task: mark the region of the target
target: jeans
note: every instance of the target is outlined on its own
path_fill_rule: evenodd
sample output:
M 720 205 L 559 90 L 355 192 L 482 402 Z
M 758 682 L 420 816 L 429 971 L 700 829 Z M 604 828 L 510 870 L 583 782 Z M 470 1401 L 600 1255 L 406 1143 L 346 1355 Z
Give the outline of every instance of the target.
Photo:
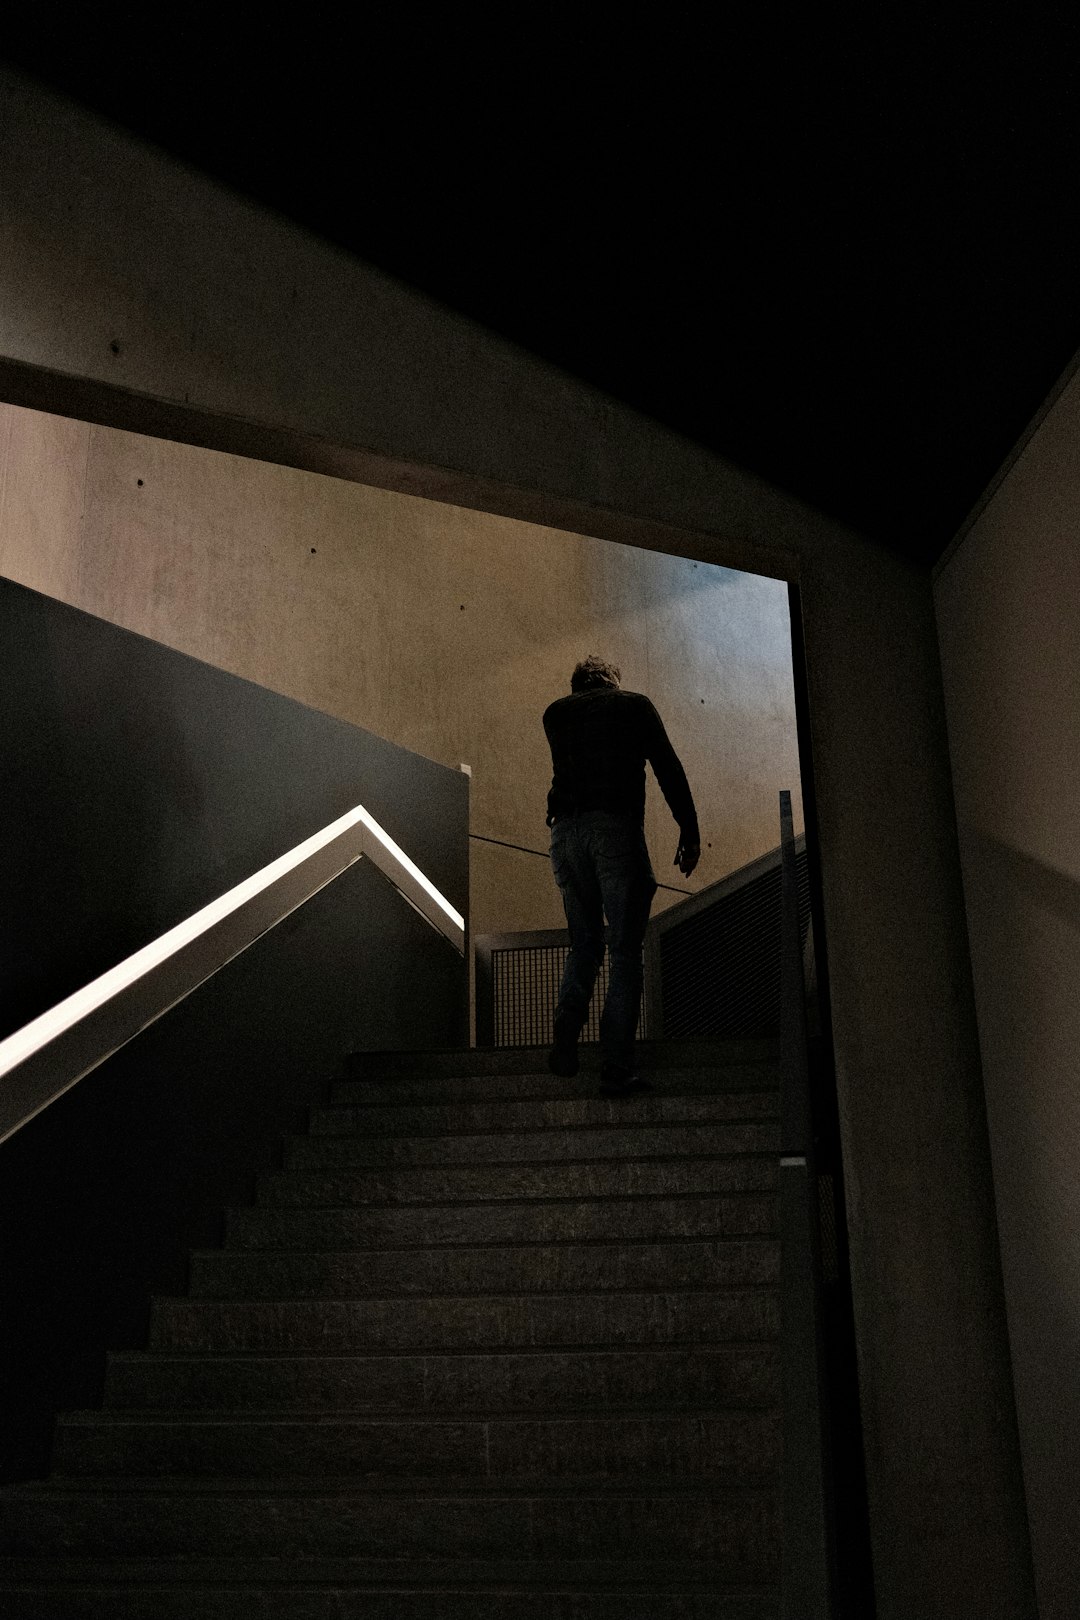
M 556 1007 L 556 1029 L 576 1036 L 584 1026 L 605 947 L 604 918 L 608 919 L 609 983 L 599 1030 L 603 1064 L 631 1068 L 642 990 L 642 944 L 656 885 L 641 824 L 630 818 L 599 810 L 558 817 L 551 831 L 551 865 L 562 896 L 571 943 Z

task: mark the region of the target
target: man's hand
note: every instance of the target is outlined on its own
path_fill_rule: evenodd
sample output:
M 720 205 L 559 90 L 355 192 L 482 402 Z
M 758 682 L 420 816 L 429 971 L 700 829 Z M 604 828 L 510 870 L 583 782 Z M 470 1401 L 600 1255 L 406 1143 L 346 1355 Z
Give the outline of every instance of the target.
M 682 839 L 679 844 L 673 863 L 684 876 L 690 876 L 698 863 L 700 856 L 700 844 Z

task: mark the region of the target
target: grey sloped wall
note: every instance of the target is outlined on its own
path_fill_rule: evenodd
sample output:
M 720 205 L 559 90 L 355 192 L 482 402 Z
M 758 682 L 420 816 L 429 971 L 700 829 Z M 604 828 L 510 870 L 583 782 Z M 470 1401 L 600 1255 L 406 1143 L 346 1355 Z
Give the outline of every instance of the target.
M 3 985 L 0 1035 L 8 1033 L 356 804 L 362 802 L 461 911 L 466 911 L 468 892 L 468 780 L 456 772 L 362 730 L 12 583 L 0 579 L 0 975 Z M 442 1044 L 463 1038 L 464 1028 L 441 1012 L 416 1024 L 416 1044 Z M 380 1020 L 393 1019 L 380 992 L 357 1010 L 357 1038 L 383 1042 Z

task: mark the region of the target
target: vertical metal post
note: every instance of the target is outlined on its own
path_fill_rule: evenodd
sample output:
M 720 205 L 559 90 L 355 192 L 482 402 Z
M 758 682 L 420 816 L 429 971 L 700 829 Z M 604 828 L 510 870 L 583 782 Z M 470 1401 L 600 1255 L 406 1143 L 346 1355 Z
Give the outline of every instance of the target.
M 827 1503 L 819 1225 L 809 1090 L 805 989 L 799 921 L 796 861 L 790 791 L 780 792 L 782 868 L 781 937 L 781 1153 L 779 1171 L 783 1438 L 781 1604 L 782 1620 L 829 1620 L 833 1612 L 830 1536 Z
M 476 1047 L 486 1048 L 494 1045 L 494 1031 L 495 1021 L 492 946 L 491 936 L 475 936 L 474 941 L 475 981 L 475 1011 Z
M 660 933 L 656 919 L 652 919 L 647 926 L 643 948 L 644 987 L 643 992 L 643 1022 L 648 1039 L 657 1040 L 663 1038 L 663 1006 Z

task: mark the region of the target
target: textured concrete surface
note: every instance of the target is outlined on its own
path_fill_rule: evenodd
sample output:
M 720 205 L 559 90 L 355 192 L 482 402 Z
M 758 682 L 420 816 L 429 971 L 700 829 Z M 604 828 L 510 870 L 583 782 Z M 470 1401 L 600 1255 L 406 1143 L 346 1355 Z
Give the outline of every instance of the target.
M 376 1583 L 357 1588 L 355 1562 L 345 1572 L 324 1560 L 309 1560 L 310 1578 L 304 1585 L 274 1586 L 272 1569 L 254 1570 L 250 1596 L 264 1620 L 778 1620 L 778 1600 L 759 1592 L 724 1592 L 716 1581 L 699 1585 L 688 1572 L 670 1565 L 650 1573 L 653 1588 L 643 1595 L 620 1591 L 580 1590 L 581 1568 L 571 1565 L 558 1590 L 538 1590 L 529 1572 L 523 1572 L 530 1585 L 507 1588 L 507 1578 L 500 1569 L 490 1572 L 491 1589 L 460 1592 L 385 1589 L 393 1574 L 384 1564 Z M 195 1603 L 201 1620 L 237 1620 L 235 1589 L 215 1586 L 212 1572 L 191 1569 L 192 1559 L 179 1566 L 127 1559 L 119 1569 L 103 1568 L 100 1561 L 87 1563 L 80 1581 L 63 1591 L 65 1620 L 190 1620 Z M 9 1599 L 8 1620 L 55 1620 L 57 1594 L 51 1569 L 27 1561 L 19 1563 L 20 1587 Z M 613 1581 L 626 1572 L 625 1559 L 608 1567 Z M 133 1590 L 118 1589 L 117 1580 L 130 1582 Z M 174 1584 L 179 1574 L 187 1577 L 182 1590 Z
M 286 1298 L 353 1298 L 370 1295 L 522 1292 L 650 1288 L 669 1289 L 751 1286 L 778 1280 L 778 1246 L 770 1239 L 711 1241 L 707 1242 L 565 1245 L 550 1250 L 543 1245 L 325 1253 L 273 1254 L 210 1252 L 192 1256 L 190 1291 L 194 1298 Z
M 621 1198 L 767 1191 L 776 1188 L 776 1162 L 773 1155 L 747 1158 L 662 1161 L 630 1159 L 598 1162 L 432 1166 L 419 1169 L 322 1170 L 286 1170 L 258 1178 L 257 1201 L 261 1207 L 340 1208 L 366 1204 L 475 1203 L 529 1199 Z
M 777 1103 L 774 1093 L 746 1090 L 738 1092 L 672 1096 L 654 1095 L 621 1100 L 615 1105 L 599 1097 L 563 1098 L 553 1102 L 538 1098 L 497 1105 L 486 1103 L 398 1106 L 387 1102 L 376 1110 L 344 1104 L 317 1112 L 310 1122 L 313 1137 L 354 1133 L 361 1129 L 369 1144 L 385 1133 L 418 1135 L 451 1133 L 454 1126 L 466 1132 L 487 1132 L 512 1126 L 525 1130 L 556 1129 L 563 1125 L 614 1126 L 632 1121 L 661 1124 L 722 1122 L 736 1120 L 762 1122 L 776 1116 Z
M 263 1483 L 157 1487 L 128 1493 L 122 1525 L 123 1550 L 130 1556 L 271 1554 L 284 1558 L 335 1555 L 429 1558 L 454 1547 L 464 1556 L 497 1557 L 510 1547 L 523 1558 L 657 1557 L 723 1560 L 730 1581 L 773 1575 L 777 1525 L 776 1492 L 744 1488 L 728 1493 L 704 1487 L 635 1483 L 595 1494 L 567 1492 L 563 1480 L 546 1490 L 505 1496 L 497 1485 L 452 1493 L 355 1486 L 329 1493 L 305 1482 L 268 1491 Z M 116 1533 L 116 1508 L 109 1494 L 88 1485 L 84 1489 L 55 1487 L 46 1495 L 27 1490 L 9 1514 L 2 1552 L 15 1543 L 23 1555 L 53 1551 L 58 1533 L 67 1554 L 92 1555 Z
M 552 766 L 539 719 L 546 704 L 569 690 L 569 670 L 587 651 L 601 651 L 621 666 L 625 684 L 652 695 L 688 772 L 702 818 L 703 860 L 691 881 L 671 867 L 678 833 L 654 780 L 648 794 L 648 833 L 659 880 L 690 892 L 726 875 L 778 843 L 777 791 L 789 786 L 800 800 L 786 587 L 780 581 L 259 462 L 0 405 L 0 573 L 386 737 L 446 765 L 471 765 L 473 847 L 472 904 L 477 933 L 562 925 L 561 908 L 546 859 L 505 845 L 546 852 L 545 799 Z M 679 898 L 661 889 L 658 908 Z
M 336 1080 L 330 1087 L 330 1102 L 373 1111 L 376 1128 L 384 1108 L 395 1111 L 402 1105 L 424 1106 L 441 1102 L 476 1103 L 502 1094 L 497 1074 L 455 1075 L 454 1070 L 470 1064 L 468 1052 L 447 1065 L 447 1073 L 423 1077 L 410 1072 L 416 1065 L 415 1055 L 401 1054 L 402 1070 L 389 1077 L 384 1085 L 374 1086 L 366 1080 Z M 598 1054 L 583 1057 L 582 1072 L 574 1078 L 554 1078 L 541 1067 L 543 1054 L 534 1049 L 522 1055 L 515 1077 L 514 1105 L 530 1099 L 557 1099 L 560 1104 L 606 1107 L 606 1118 L 611 1124 L 626 1117 L 626 1111 L 653 1106 L 653 1099 L 608 1101 L 583 1095 L 598 1086 Z M 672 1080 L 677 1081 L 679 1100 L 668 1107 L 684 1108 L 688 1096 L 700 1096 L 714 1106 L 717 1092 L 740 1094 L 761 1086 L 766 1079 L 764 1063 L 736 1063 L 669 1070 Z M 656 1065 L 648 1043 L 637 1043 L 637 1067 L 649 1070 Z M 501 1054 L 497 1049 L 491 1057 L 496 1067 Z M 474 1060 L 479 1068 L 484 1060 L 482 1052 Z
M 284 1148 L 284 1165 L 289 1169 L 365 1166 L 372 1168 L 400 1164 L 507 1162 L 512 1159 L 543 1160 L 636 1158 L 778 1152 L 780 1128 L 775 1120 L 759 1121 L 731 1121 L 725 1124 L 655 1126 L 645 1132 L 634 1125 L 516 1132 L 511 1136 L 504 1130 L 433 1140 L 410 1136 L 389 1139 L 341 1138 L 327 1133 L 289 1138 Z
M 180 1354 L 126 1353 L 109 1358 L 105 1397 L 110 1409 L 132 1411 L 226 1409 L 288 1412 L 468 1410 L 634 1410 L 683 1404 L 687 1407 L 774 1406 L 780 1397 L 776 1345 L 680 1347 L 660 1346 L 621 1350 L 544 1350 L 451 1354 L 233 1356 L 220 1360 Z
M 587 1202 L 555 1201 L 530 1210 L 512 1202 L 490 1202 L 456 1207 L 451 1205 L 358 1207 L 344 1210 L 269 1208 L 229 1210 L 226 1223 L 230 1242 L 241 1248 L 277 1248 L 297 1242 L 306 1249 L 335 1249 L 378 1241 L 405 1245 L 425 1242 L 506 1243 L 572 1240 L 575 1235 L 591 1241 L 623 1238 L 637 1242 L 669 1237 L 742 1236 L 772 1232 L 775 1224 L 775 1194 L 744 1193 L 728 1196 L 710 1193 L 693 1197 L 608 1199 Z
M 1074 376 L 1036 430 L 967 535 L 939 572 L 935 591 L 954 781 L 1024 1467 L 1042 1620 L 1068 1620 L 1075 1611 L 1080 1574 L 1075 1505 L 1080 1498 L 1080 1388 L 1071 1373 L 1080 1359 L 1080 1187 L 1073 1150 L 1080 1134 L 1080 1004 L 1076 992 L 1080 963 L 1080 691 L 1076 609 L 1080 594 L 1080 471 L 1080 381 Z
M 291 1350 L 340 1352 L 364 1348 L 515 1348 L 579 1345 L 626 1345 L 761 1341 L 776 1338 L 779 1320 L 777 1299 L 757 1289 L 678 1293 L 493 1296 L 476 1299 L 445 1295 L 417 1300 L 227 1302 L 154 1300 L 150 1325 L 150 1348 L 195 1350 L 208 1353 Z
M 462 1477 L 546 1486 L 560 1478 L 660 1477 L 712 1479 L 731 1485 L 774 1481 L 780 1460 L 780 1426 L 777 1412 L 715 1414 L 478 1419 L 263 1419 L 161 1420 L 93 1415 L 93 1419 L 60 1423 L 53 1469 L 57 1477 L 184 1475 L 188 1477 L 280 1476 L 291 1477 Z

